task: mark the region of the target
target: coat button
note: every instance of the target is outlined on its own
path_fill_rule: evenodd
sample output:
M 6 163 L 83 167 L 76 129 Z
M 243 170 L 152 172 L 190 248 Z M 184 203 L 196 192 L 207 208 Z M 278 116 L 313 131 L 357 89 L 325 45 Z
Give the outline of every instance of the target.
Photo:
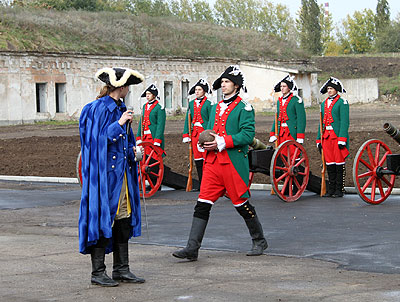
M 113 141 L 116 142 L 117 140 L 118 139 L 114 138 Z
M 114 169 L 115 167 L 116 166 L 112 165 L 111 168 Z
M 120 134 L 118 135 L 121 137 L 124 135 Z
M 126 156 L 124 156 L 124 159 L 126 159 Z
M 111 158 L 116 159 L 116 156 L 115 155 Z

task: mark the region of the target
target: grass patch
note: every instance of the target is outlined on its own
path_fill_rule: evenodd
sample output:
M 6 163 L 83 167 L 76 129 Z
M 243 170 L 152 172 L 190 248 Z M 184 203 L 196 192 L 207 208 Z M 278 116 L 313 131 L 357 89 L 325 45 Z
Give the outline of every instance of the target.
M 400 95 L 400 74 L 396 75 L 398 76 L 390 77 L 380 77 L 378 80 L 379 85 L 380 89 L 380 94 L 383 95 L 391 94 L 396 95 Z

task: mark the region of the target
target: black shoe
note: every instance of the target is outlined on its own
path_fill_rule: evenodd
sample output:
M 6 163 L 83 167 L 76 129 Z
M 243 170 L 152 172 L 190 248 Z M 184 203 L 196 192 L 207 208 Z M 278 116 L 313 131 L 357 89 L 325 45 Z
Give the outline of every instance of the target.
M 129 268 L 129 262 L 128 243 L 114 243 L 113 260 L 113 268 L 112 279 L 122 281 L 120 282 L 135 283 L 144 283 L 145 279 L 138 277 L 131 272 Z
M 263 230 L 260 222 L 259 221 L 257 216 L 254 217 L 249 219 L 245 219 L 245 221 L 252 239 L 252 244 L 253 242 L 252 249 L 245 255 L 250 256 L 257 256 L 262 255 L 264 250 L 267 249 L 268 245 L 263 233 Z
M 106 267 L 104 263 L 105 257 L 105 248 L 99 248 L 95 247 L 92 249 L 91 256 L 92 266 L 91 283 L 93 284 L 102 286 L 107 287 L 112 287 L 117 286 L 120 284 L 119 283 L 110 278 L 106 273 Z

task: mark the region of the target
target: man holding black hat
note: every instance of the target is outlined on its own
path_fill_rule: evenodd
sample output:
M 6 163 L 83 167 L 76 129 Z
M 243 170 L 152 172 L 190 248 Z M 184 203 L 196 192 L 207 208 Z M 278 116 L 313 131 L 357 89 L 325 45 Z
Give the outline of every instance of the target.
M 278 99 L 277 103 L 278 129 L 275 129 L 275 121 L 273 124 L 270 134 L 269 142 L 275 142 L 279 137 L 279 143 L 282 143 L 287 140 L 295 140 L 299 143 L 303 144 L 305 136 L 306 119 L 306 115 L 303 101 L 297 94 L 298 89 L 293 77 L 288 75 L 274 86 L 274 92 L 281 92 L 282 96 Z
M 128 125 L 132 119 L 133 111 L 127 109 L 122 99 L 129 93 L 129 86 L 141 83 L 145 79 L 139 72 L 126 68 L 103 68 L 96 73 L 96 77 L 106 84 L 95 101 L 88 104 L 82 110 L 79 123 L 82 165 L 82 190 L 79 221 L 79 248 L 81 253 L 91 255 L 92 268 L 91 283 L 102 286 L 117 286 L 119 282 L 142 283 L 146 281 L 130 272 L 128 254 L 128 240 L 133 236 L 141 236 L 141 213 L 136 158 L 136 145 L 134 136 Z M 105 254 L 113 251 L 113 265 L 112 280 L 106 273 Z
M 204 159 L 204 153 L 198 150 L 197 145 L 199 138 L 200 133 L 204 131 L 204 127 L 208 124 L 211 107 L 211 102 L 207 98 L 205 93 L 212 93 L 209 85 L 205 79 L 201 79 L 189 90 L 189 95 L 195 94 L 196 98 L 189 102 L 185 120 L 185 123 L 183 133 L 183 142 L 192 144 L 193 155 L 200 183 L 202 179 L 202 174 Z M 191 135 L 189 138 L 189 112 L 191 119 L 190 123 L 191 131 Z
M 322 136 L 320 126 L 316 142 L 319 151 L 323 150 L 327 168 L 329 182 L 328 191 L 324 197 L 342 197 L 344 190 L 345 164 L 345 160 L 349 153 L 349 106 L 348 101 L 340 96 L 337 92 L 346 93 L 342 83 L 336 78 L 330 77 L 326 83 L 320 89 L 321 94 L 328 93 L 328 97 L 321 105 L 321 110 L 323 118 L 322 125 Z
M 243 101 L 239 95 L 241 87 L 246 92 L 244 77 L 238 65 L 231 65 L 225 71 L 213 84 L 214 91 L 221 88 L 225 98 L 217 104 L 213 105 L 211 109 L 210 119 L 207 128 L 215 130 L 214 141 L 203 143 L 206 153 L 200 192 L 194 211 L 191 229 L 186 247 L 173 253 L 175 257 L 194 261 L 198 259 L 198 254 L 208 221 L 211 208 L 216 201 L 226 193 L 229 197 L 239 214 L 243 217 L 248 228 L 253 242 L 252 250 L 247 253 L 248 257 L 262 255 L 264 250 L 268 247 L 261 224 L 258 219 L 255 209 L 247 200 L 250 196 L 248 188 L 249 176 L 249 164 L 247 156 L 248 146 L 252 143 L 255 133 L 254 111 L 251 105 Z
M 165 109 L 159 104 L 158 97 L 159 93 L 158 89 L 155 84 L 151 84 L 143 93 L 140 97 L 146 97 L 147 101 L 143 106 L 137 134 L 137 144 L 139 144 L 143 141 L 148 141 L 161 148 L 163 152 L 163 156 L 165 156 L 164 149 L 164 132 L 165 128 L 166 116 Z

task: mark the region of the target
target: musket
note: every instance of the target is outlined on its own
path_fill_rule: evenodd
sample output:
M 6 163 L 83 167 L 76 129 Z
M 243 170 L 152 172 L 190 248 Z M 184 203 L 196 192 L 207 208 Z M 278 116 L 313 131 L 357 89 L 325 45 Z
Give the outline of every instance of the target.
M 188 179 L 186 188 L 186 192 L 190 192 L 192 189 L 192 179 L 193 161 L 193 156 L 192 143 L 193 142 L 189 141 L 189 164 Z M 192 123 L 191 118 L 190 107 L 188 107 L 188 125 L 189 137 L 191 140 L 191 133 L 192 133 L 191 129 L 191 125 Z
M 323 135 L 324 130 L 323 132 L 322 113 L 322 109 L 320 105 L 320 132 L 321 150 L 322 169 L 321 172 L 321 190 L 320 195 L 321 197 L 325 195 L 326 193 L 326 182 L 325 177 L 326 167 L 326 163 L 324 157 L 324 152 L 322 147 Z
M 275 143 L 275 148 L 278 148 L 279 146 L 279 139 L 278 122 L 278 104 L 276 104 L 275 119 L 275 134 L 276 138 Z M 275 193 L 273 187 L 271 189 L 271 195 L 274 195 Z M 274 103 L 278 103 L 275 100 L 275 94 L 274 92 L 273 97 Z

